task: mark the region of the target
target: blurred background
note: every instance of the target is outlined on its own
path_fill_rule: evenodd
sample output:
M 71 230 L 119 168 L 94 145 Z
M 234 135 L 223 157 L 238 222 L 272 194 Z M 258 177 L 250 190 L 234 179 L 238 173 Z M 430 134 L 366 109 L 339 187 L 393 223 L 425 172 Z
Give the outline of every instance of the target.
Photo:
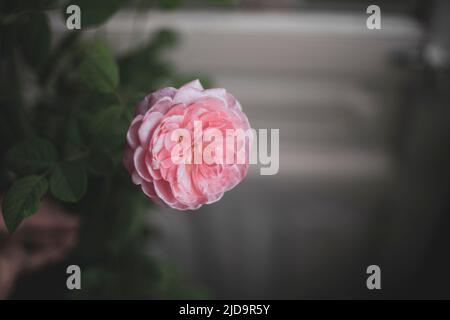
M 166 25 L 181 35 L 181 44 L 172 52 L 171 59 L 181 70 L 210 75 L 214 85 L 226 88 L 240 100 L 253 128 L 280 128 L 280 172 L 274 176 L 261 176 L 256 165 L 242 184 L 225 196 L 221 202 L 205 207 L 192 214 L 182 214 L 168 210 L 161 210 L 152 216 L 152 222 L 162 229 L 156 251 L 162 258 L 176 264 L 197 281 L 205 285 L 218 298 L 351 298 L 450 297 L 449 279 L 449 148 L 450 144 L 449 77 L 450 3 L 446 1 L 378 1 L 382 15 L 382 30 L 367 30 L 365 9 L 373 2 L 357 1 L 239 1 L 228 10 L 208 10 L 204 8 L 167 14 L 154 13 L 138 15 L 143 23 L 136 28 L 151 29 Z M 382 291 L 370 292 L 366 287 L 366 267 L 372 264 L 380 265 L 382 272 Z M 112 21 L 110 27 L 113 34 L 116 26 Z
M 160 261 L 176 268 L 187 282 L 199 285 L 207 298 L 233 299 L 368 298 L 450 298 L 450 110 L 450 34 L 450 1 L 395 1 L 247 0 L 187 1 L 167 1 L 167 7 L 176 6 L 176 10 L 163 10 L 136 3 L 120 11 L 99 29 L 85 32 L 87 37 L 103 35 L 119 57 L 140 47 L 149 36 L 159 30 L 171 30 L 176 36 L 176 45 L 162 57 L 178 72 L 188 77 L 200 77 L 206 86 L 224 87 L 240 101 L 253 128 L 280 129 L 280 171 L 274 176 L 260 176 L 258 165 L 253 165 L 247 178 L 219 202 L 188 213 L 153 207 L 147 221 L 158 232 L 148 251 Z M 366 286 L 366 268 L 373 264 L 380 265 L 382 290 L 369 291 Z M 381 30 L 368 30 L 366 9 L 371 3 L 381 7 Z M 51 26 L 61 36 L 67 31 L 59 16 L 52 16 Z

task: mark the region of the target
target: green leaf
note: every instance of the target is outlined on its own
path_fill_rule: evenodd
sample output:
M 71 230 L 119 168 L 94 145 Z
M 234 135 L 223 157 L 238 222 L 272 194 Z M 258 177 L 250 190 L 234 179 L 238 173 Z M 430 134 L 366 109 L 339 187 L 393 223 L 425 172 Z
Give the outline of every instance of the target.
M 40 138 L 32 138 L 16 145 L 9 149 L 6 155 L 6 161 L 12 168 L 22 172 L 33 170 L 40 170 L 48 168 L 54 165 L 58 159 L 58 152 L 51 142 Z
M 82 81 L 90 88 L 97 91 L 105 93 L 110 93 L 114 92 L 119 83 L 119 71 L 118 66 L 112 54 L 106 45 L 100 41 L 96 41 L 86 49 L 86 55 L 79 68 L 79 74 Z
M 75 1 L 69 1 L 63 8 L 63 15 L 65 20 L 68 16 L 66 10 L 68 6 L 73 4 L 79 6 L 81 11 L 81 28 L 94 27 L 99 25 L 105 22 L 113 15 L 118 11 L 124 2 L 123 0 L 93 1 L 95 0 L 77 0 Z
M 33 13 L 28 15 L 24 15 L 18 28 L 19 32 L 19 38 L 18 45 L 24 58 L 29 65 L 35 68 L 39 68 L 45 62 L 49 55 L 51 46 L 51 36 L 50 27 L 47 15 L 44 13 Z
M 114 125 L 121 119 L 124 109 L 118 105 L 113 105 L 102 109 L 94 115 L 92 122 L 92 128 L 94 132 L 98 134 L 106 132 L 110 130 L 110 129 L 114 129 Z
M 114 149 L 121 148 L 124 142 L 127 129 L 129 124 L 125 114 L 125 110 L 122 106 L 116 105 L 101 109 L 93 118 L 91 124 L 91 132 L 94 143 L 102 147 L 109 149 Z
M 35 175 L 31 175 L 15 181 L 11 187 L 7 192 L 3 200 L 2 207 L 4 221 L 6 226 L 11 233 L 15 231 L 22 221 L 25 218 L 33 214 L 38 210 L 42 196 L 46 193 L 48 186 L 47 180 L 44 177 Z
M 53 196 L 60 200 L 68 202 L 78 202 L 85 194 L 87 187 L 87 178 L 86 171 L 80 162 L 66 162 L 56 167 L 53 171 L 50 180 L 50 189 Z

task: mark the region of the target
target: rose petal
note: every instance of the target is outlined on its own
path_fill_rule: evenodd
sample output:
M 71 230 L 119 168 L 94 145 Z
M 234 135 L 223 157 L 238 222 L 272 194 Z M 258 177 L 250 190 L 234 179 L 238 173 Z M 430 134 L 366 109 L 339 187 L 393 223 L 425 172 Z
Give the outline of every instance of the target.
M 148 98 L 149 106 L 151 107 L 159 100 L 165 97 L 173 98 L 175 95 L 177 91 L 178 90 L 172 87 L 166 87 L 158 90 L 147 96 Z
M 144 181 L 141 185 L 143 191 L 148 197 L 153 198 L 157 198 L 157 195 L 155 191 L 153 183 Z
M 157 180 L 161 179 L 161 174 L 159 169 L 153 168 L 153 160 L 150 155 L 151 154 L 146 154 L 146 163 L 147 169 L 150 174 L 152 178 L 152 180 Z
M 172 98 L 167 96 L 165 96 L 157 101 L 151 108 L 150 111 L 153 112 L 159 112 L 162 114 L 168 113 L 167 112 L 173 104 Z
M 164 115 L 158 112 L 151 112 L 151 111 L 146 114 L 138 131 L 138 135 L 140 143 L 141 146 L 145 146 L 149 143 L 151 138 L 151 134 L 153 130 L 157 125 L 159 123 L 163 116 Z
M 134 171 L 131 176 L 132 178 L 132 182 L 137 185 L 143 184 L 141 183 L 144 181 L 139 175 L 136 171 Z
M 198 99 L 203 95 L 202 91 L 193 87 L 188 86 L 186 87 L 181 87 L 175 95 L 173 99 L 174 104 L 175 103 L 183 103 L 186 105 L 188 105 Z
M 148 111 L 149 107 L 149 96 L 146 96 L 137 106 L 135 110 L 135 114 L 138 115 L 143 115 Z
M 132 122 L 127 133 L 127 141 L 129 146 L 134 149 L 139 145 L 138 131 L 141 125 L 143 117 L 142 115 L 139 115 L 135 117 L 135 118 Z
M 198 79 L 196 79 L 182 86 L 180 89 L 183 89 L 187 87 L 193 88 L 201 91 L 202 89 L 203 91 L 203 87 Z
M 124 155 L 122 161 L 124 166 L 129 173 L 130 174 L 132 174 L 134 170 L 134 165 L 133 161 L 134 153 L 133 149 L 132 149 L 128 146 L 127 146 L 124 152 Z
M 197 99 L 196 104 L 200 104 L 201 105 L 209 110 L 218 109 L 224 108 L 225 110 L 227 107 L 227 103 L 225 99 L 217 96 L 211 96 L 205 95 Z
M 152 180 L 150 173 L 148 171 L 147 166 L 145 162 L 145 152 L 143 148 L 142 147 L 138 147 L 135 151 L 134 156 L 134 165 L 136 169 L 137 172 L 141 178 L 149 182 L 153 181 Z
M 170 205 L 174 205 L 177 201 L 173 195 L 170 185 L 166 180 L 161 179 L 161 180 L 154 181 L 154 186 L 156 193 L 165 203 Z

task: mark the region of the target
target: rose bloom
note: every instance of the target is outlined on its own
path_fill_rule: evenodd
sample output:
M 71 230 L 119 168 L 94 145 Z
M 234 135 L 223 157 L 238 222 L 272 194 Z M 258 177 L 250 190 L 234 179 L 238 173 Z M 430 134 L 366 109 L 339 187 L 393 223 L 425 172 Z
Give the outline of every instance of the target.
M 230 130 L 241 130 L 246 131 L 250 129 L 249 122 L 238 101 L 223 88 L 204 89 L 198 79 L 177 89 L 170 87 L 163 88 L 145 97 L 136 108 L 136 115 L 129 128 L 127 135 L 127 144 L 123 161 L 134 183 L 141 186 L 144 193 L 157 203 L 163 203 L 178 210 L 196 210 L 204 204 L 209 204 L 218 201 L 225 192 L 233 188 L 246 176 L 249 164 L 248 153 L 250 143 L 234 142 L 230 151 L 229 144 L 225 146 L 226 136 Z M 225 158 L 227 152 L 237 152 L 244 148 L 244 161 L 238 161 L 235 153 L 232 157 L 236 161 L 217 161 Z M 223 133 L 223 144 L 211 145 L 216 139 L 206 138 L 208 130 Z M 209 146 L 212 155 L 216 161 L 205 161 L 202 157 L 203 153 Z M 190 142 L 187 136 L 177 134 L 181 130 L 190 134 Z M 200 153 L 201 161 L 194 161 L 196 151 Z M 217 146 L 223 150 L 223 155 L 218 151 Z

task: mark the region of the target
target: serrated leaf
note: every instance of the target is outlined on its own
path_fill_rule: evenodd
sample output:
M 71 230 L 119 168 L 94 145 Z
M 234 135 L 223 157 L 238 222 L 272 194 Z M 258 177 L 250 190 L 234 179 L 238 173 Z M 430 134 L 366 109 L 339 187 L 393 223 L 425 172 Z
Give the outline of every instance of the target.
M 54 169 L 50 178 L 50 189 L 53 196 L 60 200 L 68 202 L 77 202 L 84 196 L 87 186 L 87 176 L 84 167 L 78 162 L 68 162 L 59 165 Z
M 79 74 L 81 79 L 85 84 L 85 85 L 94 90 L 105 93 L 109 93 L 114 92 L 119 83 L 119 73 L 118 66 L 112 54 L 106 45 L 100 41 L 96 41 L 86 49 L 86 55 L 79 68 Z
M 39 138 L 32 138 L 32 139 L 21 142 L 9 149 L 6 155 L 6 161 L 11 167 L 22 172 L 32 170 L 40 170 L 48 168 L 54 165 L 58 159 L 58 152 L 52 143 L 47 140 Z
M 22 221 L 25 218 L 35 213 L 39 208 L 41 197 L 47 192 L 48 186 L 47 180 L 41 176 L 32 175 L 16 180 L 6 194 L 3 200 L 2 207 L 4 221 L 6 226 L 11 233 L 15 231 Z

